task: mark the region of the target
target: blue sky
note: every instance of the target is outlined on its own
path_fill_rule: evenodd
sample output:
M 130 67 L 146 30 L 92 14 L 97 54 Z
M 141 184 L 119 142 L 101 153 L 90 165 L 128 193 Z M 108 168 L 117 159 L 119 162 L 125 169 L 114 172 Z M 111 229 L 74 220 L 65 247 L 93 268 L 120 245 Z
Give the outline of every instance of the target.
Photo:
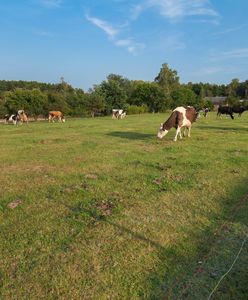
M 248 21 L 247 17 L 248 7 L 248 0 L 96 0 L 0 0 L 0 79 L 13 80 L 35 80 L 45 82 L 58 82 L 62 75 L 68 83 L 86 90 L 94 84 L 99 84 L 108 74 L 113 73 L 121 75 L 130 79 L 153 81 L 160 69 L 162 63 L 168 63 L 170 67 L 177 70 L 180 77 L 180 82 L 195 82 L 228 83 L 234 78 L 238 78 L 242 81 L 248 79 Z

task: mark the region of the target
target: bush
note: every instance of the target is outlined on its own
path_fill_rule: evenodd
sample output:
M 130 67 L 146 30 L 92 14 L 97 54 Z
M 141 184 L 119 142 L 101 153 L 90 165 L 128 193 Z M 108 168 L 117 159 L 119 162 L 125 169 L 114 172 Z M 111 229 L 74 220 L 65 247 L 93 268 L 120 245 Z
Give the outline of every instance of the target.
M 131 105 L 129 106 L 128 106 L 127 110 L 127 114 L 131 115 L 132 114 L 138 114 L 147 113 L 148 111 L 148 107 L 145 105 L 139 106 L 135 105 Z

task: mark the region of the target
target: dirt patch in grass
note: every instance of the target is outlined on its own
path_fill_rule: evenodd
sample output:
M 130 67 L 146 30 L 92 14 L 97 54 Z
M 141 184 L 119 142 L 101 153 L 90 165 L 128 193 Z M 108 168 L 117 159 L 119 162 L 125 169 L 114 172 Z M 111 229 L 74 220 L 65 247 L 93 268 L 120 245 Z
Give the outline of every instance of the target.
M 18 199 L 8 204 L 8 206 L 10 209 L 14 209 L 22 203 L 22 200 Z

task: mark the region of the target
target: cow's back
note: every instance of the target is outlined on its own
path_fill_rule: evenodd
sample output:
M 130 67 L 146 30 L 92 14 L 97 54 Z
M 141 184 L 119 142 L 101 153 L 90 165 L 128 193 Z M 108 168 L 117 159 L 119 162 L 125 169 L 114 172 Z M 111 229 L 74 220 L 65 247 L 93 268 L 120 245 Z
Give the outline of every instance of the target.
M 186 107 L 186 118 L 192 123 L 196 121 L 198 113 L 197 112 L 195 108 L 191 106 L 187 106 L 189 107 Z

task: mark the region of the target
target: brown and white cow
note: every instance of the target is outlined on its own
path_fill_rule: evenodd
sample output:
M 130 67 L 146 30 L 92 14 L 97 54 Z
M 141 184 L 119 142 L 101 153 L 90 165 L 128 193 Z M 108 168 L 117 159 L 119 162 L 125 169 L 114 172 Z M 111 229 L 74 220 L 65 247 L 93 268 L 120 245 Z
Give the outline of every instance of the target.
M 18 119 L 17 119 L 21 124 L 25 122 L 26 123 L 28 123 L 28 119 L 27 115 L 24 110 L 18 110 L 17 115 L 18 113 Z
M 186 127 L 188 130 L 188 137 L 190 137 L 190 132 L 192 124 L 192 123 L 196 121 L 198 113 L 196 111 L 194 107 L 189 106 L 185 107 L 179 107 L 175 108 L 169 118 L 163 124 L 162 122 L 158 132 L 157 137 L 161 139 L 165 136 L 172 127 L 176 128 L 176 134 L 173 141 L 177 141 L 178 134 L 181 140 L 182 139 L 181 128 L 184 128 L 184 134 L 183 134 L 185 137 L 185 133 Z
M 65 122 L 65 119 L 63 113 L 59 111 L 49 111 L 49 115 L 48 119 L 50 123 L 51 120 L 53 123 L 56 118 L 59 122 Z

